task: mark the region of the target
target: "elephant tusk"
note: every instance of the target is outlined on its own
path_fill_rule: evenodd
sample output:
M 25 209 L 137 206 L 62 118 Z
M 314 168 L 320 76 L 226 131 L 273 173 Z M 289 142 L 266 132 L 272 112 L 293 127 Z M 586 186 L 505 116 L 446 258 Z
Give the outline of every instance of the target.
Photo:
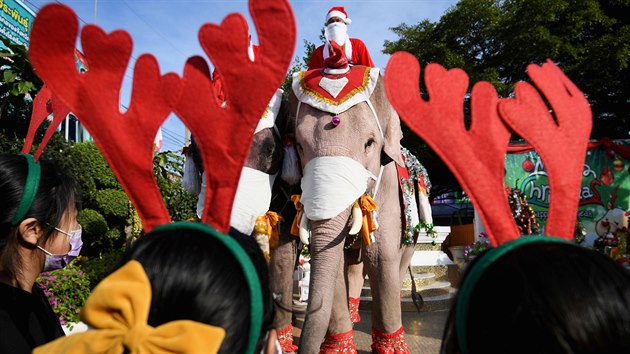
M 302 243 L 306 245 L 310 245 L 310 233 L 307 216 L 302 211 L 300 219 L 299 233 L 299 237 Z
M 362 227 L 363 223 L 362 219 L 363 217 L 361 209 L 357 202 L 354 204 L 352 211 L 352 224 L 349 233 L 350 235 L 354 235 L 358 234 Z

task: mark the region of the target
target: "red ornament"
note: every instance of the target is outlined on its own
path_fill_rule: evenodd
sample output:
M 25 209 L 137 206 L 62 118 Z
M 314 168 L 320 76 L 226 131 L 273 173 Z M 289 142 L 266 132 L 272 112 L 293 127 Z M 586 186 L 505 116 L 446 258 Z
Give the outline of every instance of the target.
M 606 186 L 611 186 L 614 181 L 614 177 L 609 167 L 605 166 L 602 171 L 600 175 L 600 181 Z
M 528 156 L 523 163 L 522 166 L 523 170 L 529 173 L 533 171 L 534 169 L 534 165 L 530 158 Z

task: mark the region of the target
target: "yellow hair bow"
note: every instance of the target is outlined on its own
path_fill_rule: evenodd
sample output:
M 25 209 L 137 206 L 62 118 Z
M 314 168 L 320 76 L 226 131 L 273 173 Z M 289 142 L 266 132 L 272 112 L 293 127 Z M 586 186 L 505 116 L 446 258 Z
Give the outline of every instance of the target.
M 166 323 L 155 328 L 147 324 L 151 301 L 151 284 L 140 262 L 132 260 L 102 281 L 93 291 L 81 312 L 81 319 L 93 329 L 61 338 L 34 349 L 33 354 L 56 353 L 101 353 L 114 354 L 126 352 L 135 353 L 217 353 L 225 336 L 225 329 L 189 320 L 179 320 Z

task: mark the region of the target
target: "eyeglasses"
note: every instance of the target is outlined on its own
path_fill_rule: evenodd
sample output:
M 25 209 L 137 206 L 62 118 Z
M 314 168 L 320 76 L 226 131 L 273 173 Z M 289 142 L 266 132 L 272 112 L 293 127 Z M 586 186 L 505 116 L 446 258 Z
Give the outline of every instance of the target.
M 80 235 L 82 231 L 82 227 L 79 223 L 79 228 L 75 230 L 67 231 L 65 231 L 57 227 L 54 227 L 55 230 L 62 233 L 66 235 L 70 238 L 72 238 L 76 236 L 78 234 Z

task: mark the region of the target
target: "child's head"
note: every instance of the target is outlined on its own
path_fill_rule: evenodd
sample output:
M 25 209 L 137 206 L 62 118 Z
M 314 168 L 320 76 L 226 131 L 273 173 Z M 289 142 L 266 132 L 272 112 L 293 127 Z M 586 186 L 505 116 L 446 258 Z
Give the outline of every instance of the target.
M 67 352 L 95 353 L 108 352 L 114 353 L 167 352 L 196 353 L 200 352 L 245 353 L 272 352 L 275 339 L 264 341 L 273 321 L 273 304 L 269 288 L 266 262 L 256 242 L 250 237 L 239 234 L 231 236 L 221 234 L 207 225 L 198 223 L 180 222 L 158 227 L 141 238 L 124 254 L 120 268 L 103 280 L 93 291 L 81 312 L 81 319 L 91 327 L 89 331 L 58 339 L 36 349 L 34 353 Z
M 0 158 L 0 199 L 4 203 L 0 211 L 0 270 L 11 279 L 17 279 L 21 273 L 20 269 L 23 265 L 18 251 L 19 247 L 34 247 L 39 246 L 46 249 L 53 249 L 60 248 L 59 253 L 68 252 L 64 247 L 55 245 L 56 241 L 64 235 L 55 228 L 67 231 L 77 228 L 78 193 L 76 184 L 73 178 L 51 161 L 41 160 L 35 163 L 30 155 L 2 154 Z M 32 234 L 37 235 L 36 239 L 28 238 Z
M 152 302 L 147 324 L 155 327 L 170 321 L 186 319 L 221 327 L 227 332 L 219 353 L 244 353 L 248 344 L 252 309 L 250 305 L 250 291 L 246 281 L 243 269 L 232 251 L 222 243 L 218 241 L 217 237 L 231 238 L 237 241 L 250 259 L 257 276 L 262 293 L 262 324 L 258 347 L 265 343 L 260 342 L 271 327 L 274 311 L 268 280 L 267 264 L 257 244 L 253 238 L 234 232 L 229 236 L 223 235 L 213 230 L 215 235 L 208 234 L 209 227 L 202 226 L 204 230 L 197 228 L 181 228 L 161 227 L 149 233 L 138 240 L 122 259 L 124 263 L 130 260 L 136 260 L 142 264 L 151 283 L 152 293 Z
M 497 249 L 484 253 L 470 265 L 463 279 L 461 288 L 446 325 L 441 353 L 486 353 L 490 352 L 515 353 L 581 353 L 630 352 L 630 273 L 609 258 L 590 250 L 565 242 L 528 242 L 513 249 L 492 261 L 497 255 Z M 466 342 L 467 352 L 462 347 L 462 334 Z M 478 276 L 476 284 L 467 284 Z

